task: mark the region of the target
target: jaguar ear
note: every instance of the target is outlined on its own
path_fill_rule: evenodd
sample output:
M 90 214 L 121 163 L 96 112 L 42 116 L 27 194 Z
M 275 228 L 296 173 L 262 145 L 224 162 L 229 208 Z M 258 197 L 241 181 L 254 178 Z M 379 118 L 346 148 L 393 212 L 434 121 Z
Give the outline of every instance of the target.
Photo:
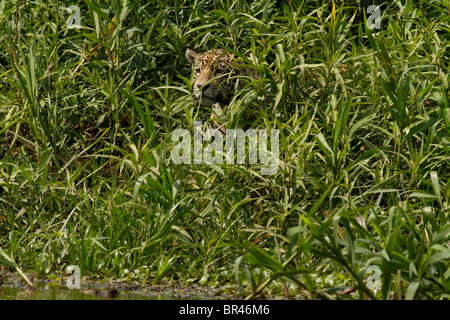
M 186 51 L 186 57 L 190 64 L 194 65 L 197 59 L 198 55 L 196 52 L 188 48 Z

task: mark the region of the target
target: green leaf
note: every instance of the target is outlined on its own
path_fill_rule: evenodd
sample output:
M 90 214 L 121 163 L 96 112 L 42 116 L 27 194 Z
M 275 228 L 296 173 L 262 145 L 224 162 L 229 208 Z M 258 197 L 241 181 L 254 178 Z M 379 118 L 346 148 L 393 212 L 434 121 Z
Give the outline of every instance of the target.
M 95 4 L 89 0 L 84 0 L 88 6 L 90 8 L 94 11 L 103 19 L 117 26 L 117 24 L 113 22 L 111 18 L 106 14 Z
M 279 272 L 283 272 L 285 269 L 282 263 L 275 259 L 264 251 L 250 244 L 242 244 L 242 245 L 249 253 L 249 254 L 245 256 L 248 260 L 253 262 L 258 265 L 266 267 L 274 271 Z
M 432 171 L 430 174 L 430 176 L 433 188 L 438 201 L 441 206 L 442 206 L 442 200 L 441 196 L 440 187 L 438 179 L 437 172 L 436 171 Z
M 415 297 L 419 288 L 420 288 L 421 283 L 416 281 L 417 280 L 413 280 L 409 285 L 406 293 L 405 300 L 414 300 Z
M 441 261 L 446 261 L 448 262 L 450 258 L 450 250 L 448 250 L 446 251 L 437 253 L 433 255 L 426 261 L 425 266 L 427 268 L 428 268 L 435 264 Z

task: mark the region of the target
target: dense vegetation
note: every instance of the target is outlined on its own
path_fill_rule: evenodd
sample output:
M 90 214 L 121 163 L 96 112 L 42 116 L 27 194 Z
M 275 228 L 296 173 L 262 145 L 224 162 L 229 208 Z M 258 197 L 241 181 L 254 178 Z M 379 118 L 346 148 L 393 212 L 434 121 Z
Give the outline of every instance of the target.
M 450 107 L 448 102 L 450 3 L 445 0 L 417 1 L 334 1 L 207 1 L 98 1 L 18 0 L 0 2 L 0 265 L 41 278 L 63 273 L 68 265 L 78 265 L 83 275 L 138 281 L 219 286 L 247 298 L 292 295 L 299 298 L 380 299 L 449 299 L 450 293 Z M 225 110 L 226 126 L 233 129 L 247 118 L 246 129 L 279 129 L 279 171 L 274 175 L 260 175 L 261 164 L 174 164 L 170 157 L 175 144 L 170 137 L 180 127 L 192 131 L 196 120 L 209 127 L 211 108 L 200 107 L 191 95 L 191 69 L 184 55 L 187 48 L 203 51 L 221 47 L 237 54 L 258 75 L 256 79 L 242 78 L 246 85 Z M 367 6 L 380 3 L 381 27 L 369 29 Z M 69 28 L 79 22 L 66 8 L 77 4 L 82 28 Z M 374 280 L 379 274 L 381 287 Z

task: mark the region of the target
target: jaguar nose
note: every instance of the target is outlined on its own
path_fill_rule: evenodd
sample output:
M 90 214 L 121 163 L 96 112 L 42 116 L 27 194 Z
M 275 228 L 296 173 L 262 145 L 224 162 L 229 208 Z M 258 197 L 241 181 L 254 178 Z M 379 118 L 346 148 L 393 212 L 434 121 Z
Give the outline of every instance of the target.
M 210 84 L 203 85 L 202 83 L 197 83 L 196 88 L 198 90 L 202 89 L 203 90 L 207 90 L 205 89 L 209 88 Z

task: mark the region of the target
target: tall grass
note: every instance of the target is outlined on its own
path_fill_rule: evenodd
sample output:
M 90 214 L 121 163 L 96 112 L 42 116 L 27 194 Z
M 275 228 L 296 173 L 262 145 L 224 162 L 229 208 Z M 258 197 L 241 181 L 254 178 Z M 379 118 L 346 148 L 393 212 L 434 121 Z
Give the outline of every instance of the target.
M 69 265 L 79 265 L 82 274 L 141 281 L 228 286 L 245 298 L 288 294 L 303 298 L 356 299 L 441 299 L 450 297 L 450 211 L 450 108 L 448 103 L 449 59 L 449 2 L 444 0 L 379 2 L 355 1 L 194 1 L 145 2 L 112 0 L 79 2 L 82 29 L 68 28 L 68 5 L 62 1 L 0 1 L 0 264 L 22 272 L 34 272 L 39 278 L 63 271 Z M 200 106 L 190 97 L 191 70 L 183 55 L 187 47 L 200 51 L 223 47 L 237 54 L 257 73 L 225 109 L 226 128 L 234 128 L 248 118 L 248 128 L 280 130 L 280 166 L 276 175 L 260 176 L 259 165 L 174 164 L 169 158 L 175 143 L 170 138 L 175 129 L 193 130 L 194 121 L 201 120 L 208 126 L 210 110 Z M 381 29 L 368 29 L 365 8 L 371 4 L 381 5 Z M 380 288 L 374 288 L 369 280 L 375 267 L 380 271 Z

